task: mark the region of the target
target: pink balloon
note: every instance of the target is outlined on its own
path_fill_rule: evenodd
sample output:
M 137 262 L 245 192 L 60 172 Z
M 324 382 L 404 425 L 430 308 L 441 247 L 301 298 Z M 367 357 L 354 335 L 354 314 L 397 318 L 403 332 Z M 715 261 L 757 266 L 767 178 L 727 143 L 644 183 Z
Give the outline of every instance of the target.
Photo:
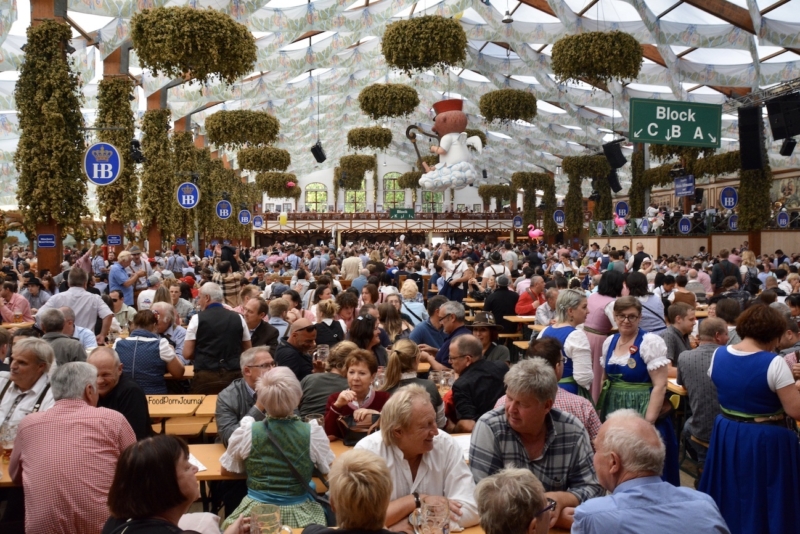
M 619 227 L 624 226 L 628 223 L 622 218 L 618 216 L 620 215 L 615 214 L 615 218 L 614 221 L 615 225 Z
M 296 184 L 294 182 L 290 181 L 291 182 L 287 182 L 287 184 L 286 184 L 288 188 L 292 188 L 295 187 Z

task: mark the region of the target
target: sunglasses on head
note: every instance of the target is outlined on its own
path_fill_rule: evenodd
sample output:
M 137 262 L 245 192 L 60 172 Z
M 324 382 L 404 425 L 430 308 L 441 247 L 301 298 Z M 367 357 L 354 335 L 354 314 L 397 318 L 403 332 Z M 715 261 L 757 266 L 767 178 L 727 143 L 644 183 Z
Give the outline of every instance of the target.
M 297 332 L 304 331 L 309 333 L 315 331 L 316 329 L 316 325 L 313 324 L 303 328 L 299 328 L 296 330 L 294 331 Z

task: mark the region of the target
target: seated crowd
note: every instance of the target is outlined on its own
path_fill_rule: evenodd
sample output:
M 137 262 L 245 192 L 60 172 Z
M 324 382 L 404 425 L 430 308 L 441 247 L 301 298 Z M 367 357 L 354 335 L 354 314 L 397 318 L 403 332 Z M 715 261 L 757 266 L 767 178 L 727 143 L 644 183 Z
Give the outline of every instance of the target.
M 0 306 L 4 319 L 18 322 L 0 330 L 0 440 L 9 452 L 7 478 L 0 478 L 0 531 L 106 534 L 258 532 L 264 515 L 279 514 L 280 524 L 312 534 L 341 532 L 445 532 L 475 528 L 489 534 L 651 532 L 788 533 L 800 523 L 800 447 L 795 420 L 800 419 L 800 257 L 777 253 L 760 257 L 745 249 L 684 257 L 648 254 L 641 242 L 630 250 L 480 243 L 430 246 L 358 242 L 339 249 L 280 244 L 261 249 L 209 246 L 201 257 L 175 249 L 148 259 L 136 245 L 112 257 L 92 248 L 69 254 L 59 277 L 35 270 L 36 258 L 21 250 L 6 251 Z M 219 473 L 203 500 L 215 513 L 199 513 L 198 463 L 186 442 L 150 419 L 148 395 L 216 395 L 213 440 L 220 444 Z M 695 488 L 680 484 L 681 449 L 696 467 Z M 685 421 L 675 413 L 683 394 Z

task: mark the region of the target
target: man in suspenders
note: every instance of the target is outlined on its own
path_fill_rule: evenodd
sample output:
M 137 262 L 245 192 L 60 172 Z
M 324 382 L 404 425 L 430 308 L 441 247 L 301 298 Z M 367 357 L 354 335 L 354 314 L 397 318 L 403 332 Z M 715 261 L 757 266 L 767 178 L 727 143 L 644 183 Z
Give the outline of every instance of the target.
M 48 379 L 48 372 L 54 361 L 54 353 L 48 342 L 35 338 L 28 338 L 17 341 L 12 352 L 12 361 L 10 365 L 10 372 L 0 372 L 0 427 L 4 424 L 18 425 L 22 418 L 30 413 L 46 410 L 52 406 L 54 402 Z

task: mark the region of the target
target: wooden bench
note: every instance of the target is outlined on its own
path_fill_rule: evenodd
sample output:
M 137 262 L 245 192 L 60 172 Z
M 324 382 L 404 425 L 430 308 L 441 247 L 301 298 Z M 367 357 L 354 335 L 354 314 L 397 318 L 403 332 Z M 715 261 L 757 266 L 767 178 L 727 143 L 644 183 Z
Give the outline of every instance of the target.
M 211 421 L 211 417 L 204 417 L 191 416 L 187 417 L 177 417 L 168 419 L 163 426 L 163 430 L 165 434 L 186 437 L 196 437 L 200 435 Z M 162 430 L 162 423 L 152 424 L 153 432 L 160 433 Z

